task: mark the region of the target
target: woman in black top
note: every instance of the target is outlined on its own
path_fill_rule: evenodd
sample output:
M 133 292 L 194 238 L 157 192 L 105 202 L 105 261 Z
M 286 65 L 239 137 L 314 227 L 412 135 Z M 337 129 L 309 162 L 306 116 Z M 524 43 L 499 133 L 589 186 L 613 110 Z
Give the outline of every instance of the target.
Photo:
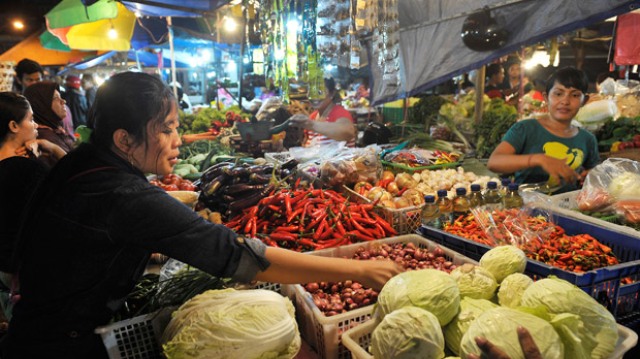
M 16 305 L 1 355 L 3 359 L 27 357 L 76 358 L 106 358 L 106 351 L 99 336 L 93 333 L 95 328 L 106 324 L 142 275 L 151 254 L 158 252 L 191 265 L 215 276 L 245 282 L 256 280 L 287 283 L 354 279 L 372 288 L 381 288 L 385 282 L 403 269 L 391 261 L 362 261 L 312 256 L 265 245 L 257 239 L 239 237 L 228 227 L 207 222 L 192 210 L 147 181 L 144 173 L 169 174 L 176 163 L 180 144 L 177 102 L 170 89 L 157 78 L 148 74 L 128 72 L 113 76 L 99 88 L 89 122 L 92 133 L 90 143 L 82 144 L 58 163 L 44 181 L 27 213 L 23 240 L 18 249 L 21 298 Z
M 9 289 L 14 286 L 13 277 L 15 266 L 12 260 L 12 256 L 17 238 L 19 225 L 24 208 L 38 182 L 44 177 L 45 169 L 41 164 L 33 159 L 41 151 L 57 160 L 66 154 L 60 147 L 45 140 L 36 140 L 37 133 L 36 124 L 33 120 L 33 114 L 26 98 L 11 92 L 1 92 L 0 97 L 0 287 L 4 295 L 2 299 L 2 308 L 6 316 L 10 317 L 11 312 L 7 294 Z
M 47 140 L 57 145 L 68 153 L 74 146 L 73 137 L 64 130 L 63 123 L 67 110 L 65 106 L 65 100 L 60 96 L 59 86 L 55 83 L 46 81 L 33 84 L 25 90 L 24 95 L 28 100 L 33 111 L 34 120 L 38 126 L 38 138 Z M 51 158 L 40 158 L 39 160 L 46 166 L 50 168 L 56 163 L 56 160 Z

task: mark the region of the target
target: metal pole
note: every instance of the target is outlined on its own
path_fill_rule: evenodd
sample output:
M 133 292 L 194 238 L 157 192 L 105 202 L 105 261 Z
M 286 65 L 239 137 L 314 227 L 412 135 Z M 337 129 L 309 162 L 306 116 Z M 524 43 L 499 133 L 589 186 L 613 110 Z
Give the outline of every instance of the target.
M 174 95 L 179 102 L 177 89 L 176 70 L 175 60 L 174 43 L 174 38 L 172 26 L 172 18 L 169 16 L 167 19 L 168 30 L 170 50 L 171 68 L 172 80 L 172 84 Z
M 240 53 L 240 59 L 239 64 L 240 68 L 239 73 L 239 89 L 238 100 L 239 106 L 242 110 L 242 97 L 243 85 L 244 65 L 245 43 L 249 24 L 248 23 L 247 10 L 247 6 L 243 4 L 243 15 L 244 25 L 242 29 L 242 35 Z
M 477 70 L 475 82 L 476 101 L 474 115 L 476 125 L 481 122 L 483 113 L 483 102 L 485 86 L 486 66 L 487 65 L 483 65 L 482 67 Z

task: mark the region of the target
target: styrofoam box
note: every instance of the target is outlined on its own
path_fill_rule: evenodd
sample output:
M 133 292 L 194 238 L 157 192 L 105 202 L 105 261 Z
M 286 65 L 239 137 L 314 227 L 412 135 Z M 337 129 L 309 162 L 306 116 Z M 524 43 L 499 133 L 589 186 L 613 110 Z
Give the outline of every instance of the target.
M 313 302 L 312 295 L 300 285 L 294 285 L 293 289 L 295 293 L 296 316 L 301 334 L 306 341 L 316 350 L 322 359 L 343 359 L 350 358 L 350 353 L 341 343 L 340 339 L 343 332 L 369 320 L 373 311 L 373 305 L 366 306 L 330 317 L 325 316 Z M 339 257 L 351 258 L 359 248 L 373 248 L 382 244 L 405 243 L 412 243 L 420 248 L 425 248 L 431 251 L 438 247 L 444 251 L 446 258 L 456 265 L 467 263 L 477 264 L 477 262 L 454 251 L 441 246 L 417 234 L 411 234 L 394 237 L 311 252 L 306 254 L 330 257 Z
M 579 190 L 555 195 L 551 196 L 551 209 L 567 216 L 600 226 L 618 232 L 623 233 L 640 238 L 640 231 L 634 229 L 634 228 L 605 221 L 582 213 L 578 211 L 577 197 L 580 191 Z
M 351 329 L 343 333 L 342 340 L 344 345 L 351 353 L 353 359 L 373 359 L 372 354 L 368 351 L 371 343 L 371 335 L 377 324 L 375 321 L 370 321 L 362 325 Z M 634 331 L 618 324 L 618 330 L 619 338 L 615 349 L 608 359 L 622 359 L 625 353 L 637 345 L 638 336 Z

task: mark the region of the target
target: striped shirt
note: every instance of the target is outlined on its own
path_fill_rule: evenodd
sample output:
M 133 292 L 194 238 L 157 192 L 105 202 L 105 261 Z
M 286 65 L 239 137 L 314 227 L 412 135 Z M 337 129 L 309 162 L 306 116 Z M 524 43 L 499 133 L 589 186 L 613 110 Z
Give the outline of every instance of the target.
M 313 131 L 305 130 L 305 133 L 307 138 L 303 147 L 317 146 L 321 146 L 329 144 L 336 141 L 328 137 Z M 342 106 L 338 104 L 335 104 L 324 121 L 329 122 L 336 122 L 340 118 L 347 118 L 353 123 L 354 121 L 351 113 Z M 318 120 L 319 114 L 317 110 L 310 114 L 309 118 L 314 121 Z M 355 137 L 346 142 L 347 147 L 355 147 L 356 141 Z

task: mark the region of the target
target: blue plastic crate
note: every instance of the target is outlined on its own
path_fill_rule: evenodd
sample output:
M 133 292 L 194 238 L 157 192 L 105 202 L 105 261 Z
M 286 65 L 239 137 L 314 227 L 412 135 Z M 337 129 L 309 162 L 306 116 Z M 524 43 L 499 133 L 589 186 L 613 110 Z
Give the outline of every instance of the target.
M 528 258 L 525 273 L 534 278 L 543 278 L 553 275 L 565 280 L 579 287 L 608 308 L 611 313 L 618 318 L 640 310 L 639 294 L 640 282 L 621 286 L 621 279 L 629 277 L 637 281 L 640 276 L 640 239 L 589 223 L 584 222 L 555 213 L 551 213 L 551 220 L 563 228 L 567 234 L 572 235 L 587 233 L 611 248 L 621 264 L 601 268 L 582 273 L 575 273 L 557 268 Z M 454 250 L 474 260 L 479 260 L 491 247 L 446 232 L 435 228 L 422 226 L 418 231 L 425 237 Z

